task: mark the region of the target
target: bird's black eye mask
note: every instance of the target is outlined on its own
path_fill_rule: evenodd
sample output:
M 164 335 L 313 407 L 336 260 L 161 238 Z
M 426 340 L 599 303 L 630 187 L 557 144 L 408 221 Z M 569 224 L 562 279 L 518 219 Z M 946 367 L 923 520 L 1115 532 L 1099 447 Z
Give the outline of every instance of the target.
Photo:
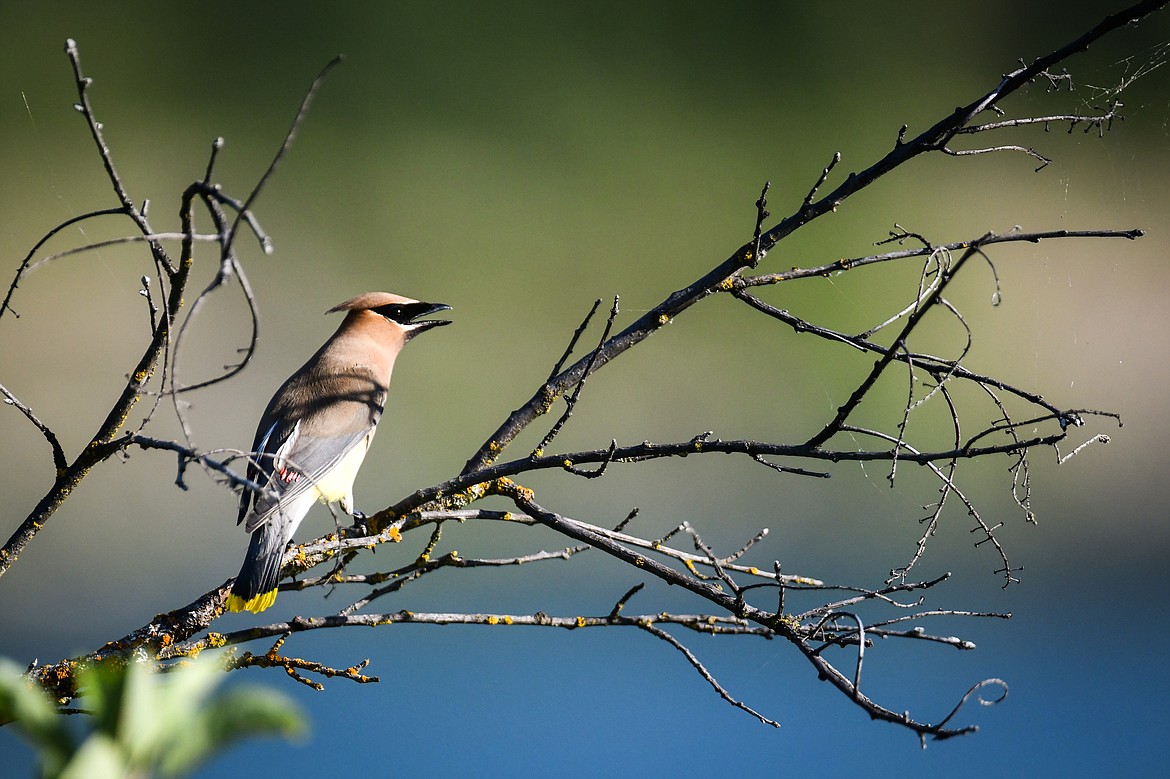
M 389 304 L 372 309 L 372 311 L 392 321 L 402 324 L 409 324 L 410 317 L 418 315 L 406 312 L 407 306 L 404 304 Z
M 423 302 L 413 302 L 409 303 L 402 303 L 388 304 L 371 309 L 374 312 L 405 327 L 413 327 L 419 329 L 427 329 L 437 326 L 450 324 L 449 320 L 431 320 L 423 322 L 418 321 L 423 317 L 436 312 L 451 309 L 449 305 Z

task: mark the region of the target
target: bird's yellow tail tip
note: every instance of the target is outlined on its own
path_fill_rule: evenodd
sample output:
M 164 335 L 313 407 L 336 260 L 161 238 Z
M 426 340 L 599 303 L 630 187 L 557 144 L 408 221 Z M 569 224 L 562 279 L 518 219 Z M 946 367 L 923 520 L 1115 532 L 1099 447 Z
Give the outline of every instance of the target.
M 226 604 L 228 610 L 232 612 L 248 611 L 254 613 L 260 613 L 273 605 L 277 596 L 277 590 L 273 589 L 269 592 L 258 594 L 246 600 L 240 596 L 233 593 L 229 595 Z

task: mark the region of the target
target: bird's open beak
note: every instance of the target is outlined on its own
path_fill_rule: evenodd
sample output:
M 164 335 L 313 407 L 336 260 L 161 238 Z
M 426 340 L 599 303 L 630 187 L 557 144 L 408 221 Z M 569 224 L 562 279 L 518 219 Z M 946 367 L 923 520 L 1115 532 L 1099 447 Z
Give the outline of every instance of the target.
M 451 306 L 439 303 L 426 303 L 411 304 L 410 318 L 406 324 L 409 326 L 411 337 L 432 328 L 451 324 L 451 320 L 437 319 L 426 320 L 421 318 L 443 311 L 452 310 Z

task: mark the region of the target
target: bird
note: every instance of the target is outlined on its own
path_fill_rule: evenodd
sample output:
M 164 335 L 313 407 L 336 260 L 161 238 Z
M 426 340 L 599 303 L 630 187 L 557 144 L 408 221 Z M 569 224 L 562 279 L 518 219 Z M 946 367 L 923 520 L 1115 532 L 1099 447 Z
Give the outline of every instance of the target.
M 422 318 L 452 308 L 445 304 L 423 302 L 387 292 L 367 292 L 330 308 L 326 313 L 346 312 L 343 322 L 321 348 L 278 389 L 269 402 L 257 426 L 247 473 L 249 483 L 240 496 L 238 521 L 251 536 L 246 555 L 225 603 L 229 611 L 263 612 L 275 602 L 284 552 L 299 524 L 316 502 L 335 503 L 361 523 L 365 516 L 354 508 L 353 483 L 373 438 L 385 404 L 395 360 L 405 344 L 420 333 L 449 324 L 450 320 Z

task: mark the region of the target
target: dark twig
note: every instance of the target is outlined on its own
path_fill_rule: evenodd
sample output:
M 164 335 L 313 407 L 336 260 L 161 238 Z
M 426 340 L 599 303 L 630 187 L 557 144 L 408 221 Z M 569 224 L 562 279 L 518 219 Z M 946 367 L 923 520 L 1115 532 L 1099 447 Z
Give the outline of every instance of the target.
M 581 336 L 587 328 L 589 323 L 601 304 L 602 298 L 597 298 L 581 323 L 574 332 L 564 352 L 553 368 L 546 380 L 546 384 L 551 383 L 561 371 L 565 363 L 573 352 Z
M 619 296 L 615 295 L 608 319 L 599 340 L 598 346 L 591 352 L 590 361 L 585 371 L 583 371 L 572 393 L 565 396 L 566 408 L 560 417 L 534 450 L 534 457 L 540 457 L 545 449 L 554 440 L 572 415 L 589 375 L 592 371 L 594 364 L 601 354 L 601 348 L 608 338 L 615 320 L 619 312 Z M 592 475 L 599 476 L 604 471 L 605 462 L 600 470 Z M 587 323 L 593 312 L 591 311 L 583 324 Z M 573 465 L 569 463 L 565 469 L 570 469 Z
M 722 698 L 733 706 L 753 716 L 762 723 L 777 728 L 781 727 L 779 723 L 766 717 L 734 697 L 718 682 L 692 652 L 683 644 L 667 632 L 651 624 L 635 623 L 643 630 L 668 643 L 682 654 L 690 664 L 715 691 Z
M 617 618 L 631 598 L 645 587 L 645 583 L 640 583 L 630 588 L 615 604 L 610 614 L 610 618 Z
M 217 228 L 217 237 L 221 245 L 221 256 L 220 269 L 216 276 L 194 303 L 180 331 L 175 350 L 177 360 L 179 343 L 185 331 L 205 297 L 219 288 L 228 278 L 234 278 L 238 283 L 249 315 L 250 329 L 248 344 L 237 351 L 242 355 L 235 364 L 224 366 L 225 373 L 191 384 L 175 386 L 173 381 L 170 392 L 175 395 L 191 392 L 226 381 L 244 370 L 254 356 L 259 339 L 259 313 L 255 297 L 246 273 L 232 246 L 228 242 L 226 218 L 219 206 L 224 203 L 232 204 L 227 198 L 216 197 L 214 191 L 202 193 L 204 201 Z M 265 251 L 271 249 L 271 242 L 247 212 L 239 211 Z
M 808 192 L 802 203 L 802 208 L 806 208 L 810 207 L 816 195 L 820 188 L 827 180 L 832 171 L 841 160 L 841 154 L 839 151 L 834 153 L 833 157 L 829 163 L 822 171 L 817 181 Z
M 970 688 L 948 715 L 941 720 L 939 724 L 940 728 L 946 725 L 968 701 L 974 694 L 979 704 L 983 706 L 995 705 L 1006 699 L 1009 689 L 1007 683 L 1000 679 L 993 678 L 983 680 Z M 997 698 L 988 699 L 976 694 L 982 689 L 990 686 L 996 686 L 1000 688 L 1001 692 Z M 969 729 L 961 729 L 953 734 L 936 734 L 935 738 L 941 740 L 954 735 L 960 735 Z M 921 744 L 925 748 L 924 734 L 920 734 Z
M 749 287 L 769 285 L 805 278 L 817 278 L 870 265 L 928 255 L 942 249 L 952 253 L 966 250 L 974 241 L 970 240 L 945 244 L 935 247 L 929 246 L 855 258 L 843 259 L 804 268 L 794 268 L 788 271 L 735 278 L 732 291 L 738 291 Z M 1145 235 L 1142 229 L 1123 230 L 1060 230 L 1025 233 L 1016 231 L 1003 234 L 992 234 L 978 239 L 983 247 L 1003 243 L 1038 243 L 1045 240 L 1088 238 L 1123 238 L 1129 240 L 1135 240 Z
M 95 217 L 113 215 L 125 216 L 126 212 L 123 207 L 106 209 L 85 213 L 66 220 L 53 228 L 38 240 L 22 260 L 0 307 L 0 318 L 2 318 L 5 311 L 12 311 L 13 315 L 19 318 L 18 314 L 11 307 L 11 300 L 23 276 L 29 268 L 33 258 L 49 240 L 66 228 Z
M 0 395 L 4 395 L 4 403 L 12 406 L 22 413 L 41 433 L 46 440 L 50 447 L 53 461 L 56 472 L 60 475 L 68 466 L 67 458 L 56 435 L 45 423 L 41 421 L 31 409 L 23 403 L 4 386 L 0 384 Z
M 1032 148 L 1013 144 L 1006 144 L 997 146 L 975 149 L 953 150 L 946 146 L 940 147 L 940 151 L 948 155 L 957 157 L 978 155 L 1011 151 L 1023 153 L 1031 157 L 1040 163 L 1033 171 L 1038 172 L 1051 164 L 1052 160 L 1040 154 Z
M 104 138 L 103 125 L 96 119 L 90 103 L 88 93 L 93 80 L 82 74 L 79 51 L 76 42 L 72 39 L 67 39 L 65 50 L 73 69 L 79 100 L 75 107 L 84 116 L 115 194 L 122 205 L 121 211 L 131 218 L 143 235 L 150 235 L 155 232 L 150 226 L 144 213 L 137 207 L 129 196 L 114 165 L 111 152 Z M 172 276 L 179 272 L 159 242 L 153 240 L 150 244 L 152 254 L 156 262 Z
M 755 203 L 757 212 L 753 236 L 754 247 L 752 261 L 749 267 L 756 268 L 762 260 L 764 253 L 761 243 L 761 237 L 765 221 L 770 217 L 771 213 L 767 208 L 767 195 L 771 185 L 771 181 L 765 181 L 759 197 Z
M 807 442 L 807 447 L 818 448 L 843 429 L 845 421 L 865 397 L 889 364 L 896 359 L 896 354 L 903 350 L 909 336 L 942 293 L 951 280 L 957 275 L 969 258 L 979 252 L 980 241 L 975 241 L 946 272 L 940 267 L 938 284 L 918 301 L 916 308 L 907 317 L 906 323 L 891 347 L 887 349 L 875 363 L 873 368 L 858 386 L 847 401 L 839 408 L 835 417 Z
M 325 65 L 311 84 L 297 111 L 280 147 L 270 163 L 238 210 L 237 217 L 226 235 L 225 246 L 232 246 L 239 223 L 246 213 L 250 213 L 253 204 L 281 162 L 288 153 L 313 100 L 329 72 L 342 61 L 343 57 L 338 55 Z
M 328 678 L 345 678 L 360 684 L 379 682 L 377 676 L 366 676 L 360 672 L 369 664 L 369 658 L 347 669 L 335 669 L 318 662 L 280 655 L 278 651 L 291 634 L 286 631 L 264 655 L 254 655 L 249 652 L 234 658 L 228 664 L 228 670 L 253 667 L 268 668 L 279 667 L 284 669 L 289 676 L 298 682 L 317 691 L 323 691 L 324 685 L 304 677 L 301 672 L 308 672 Z

